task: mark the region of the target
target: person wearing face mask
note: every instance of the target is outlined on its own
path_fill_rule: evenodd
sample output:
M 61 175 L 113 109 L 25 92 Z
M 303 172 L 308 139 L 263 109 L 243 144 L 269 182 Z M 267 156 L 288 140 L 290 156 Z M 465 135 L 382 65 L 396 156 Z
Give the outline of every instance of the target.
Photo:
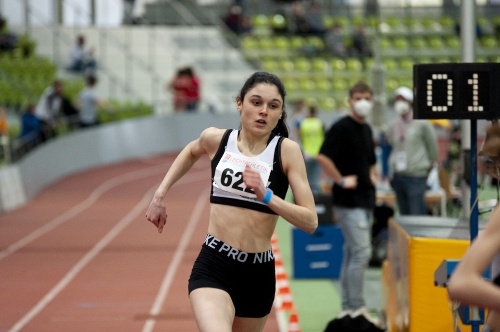
M 385 134 L 386 141 L 393 147 L 389 159 L 391 178 L 390 182 L 395 194 L 400 215 L 425 215 L 429 213 L 425 200 L 425 193 L 427 189 L 427 180 L 428 174 L 438 157 L 438 150 L 437 135 L 432 124 L 426 120 L 414 120 L 412 107 L 413 97 L 413 91 L 407 87 L 399 87 L 394 94 L 394 110 L 397 115 L 395 120 L 389 127 Z
M 337 121 L 331 126 L 326 135 L 317 159 L 326 175 L 332 178 L 334 182 L 332 198 L 333 202 L 333 212 L 342 232 L 344 240 L 343 257 L 340 275 L 341 297 L 341 311 L 337 317 L 331 321 L 327 329 L 334 330 L 333 325 L 339 320 L 349 319 L 352 324 L 372 324 L 374 331 L 380 323 L 370 314 L 365 306 L 364 289 L 364 277 L 371 255 L 371 233 L 375 203 L 375 186 L 379 178 L 376 167 L 375 145 L 371 127 L 367 121 L 373 108 L 373 93 L 371 87 L 362 81 L 352 86 L 349 92 L 350 113 Z

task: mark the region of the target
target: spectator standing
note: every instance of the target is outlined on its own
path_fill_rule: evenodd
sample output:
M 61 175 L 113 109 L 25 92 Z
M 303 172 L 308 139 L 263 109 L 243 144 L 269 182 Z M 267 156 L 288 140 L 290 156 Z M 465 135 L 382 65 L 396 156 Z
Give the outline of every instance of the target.
M 79 35 L 76 40 L 75 44 L 71 48 L 69 56 L 70 58 L 70 62 L 68 70 L 75 73 L 84 74 L 94 74 L 97 68 L 97 63 L 94 56 L 94 49 L 89 49 L 87 50 L 85 45 L 86 41 L 84 35 Z
M 344 247 L 340 278 L 342 310 L 337 319 L 355 316 L 362 320 L 361 324 L 380 324 L 371 317 L 366 308 L 364 294 L 364 276 L 372 254 L 371 239 L 371 233 L 375 203 L 375 186 L 378 180 L 376 164 L 375 145 L 372 129 L 367 120 L 373 108 L 373 91 L 365 82 L 360 82 L 352 86 L 349 92 L 349 99 L 350 113 L 334 123 L 327 133 L 317 159 L 326 175 L 332 178 L 334 182 L 332 199 L 334 216 L 341 228 L 344 240 Z
M 97 111 L 97 106 L 104 104 L 98 99 L 95 87 L 97 83 L 97 79 L 94 75 L 90 75 L 86 77 L 86 87 L 80 92 L 78 97 L 80 106 L 79 117 L 79 127 L 82 128 L 95 126 L 99 124 L 98 120 Z
M 200 99 L 200 79 L 195 73 L 192 67 L 186 67 L 185 72 L 187 76 L 186 97 L 187 95 L 187 112 L 194 112 L 198 110 Z
M 320 181 L 321 177 L 321 167 L 316 159 L 324 139 L 324 125 L 322 120 L 317 115 L 317 110 L 315 106 L 309 106 L 309 115 L 300 122 L 300 140 L 305 162 L 307 177 L 313 194 L 319 194 L 321 191 Z
M 386 139 L 392 150 L 389 159 L 389 163 L 391 175 L 391 185 L 395 192 L 400 215 L 425 215 L 429 213 L 425 200 L 425 193 L 427 189 L 427 177 L 433 165 L 437 163 L 438 153 L 437 137 L 434 126 L 428 120 L 414 120 L 412 107 L 413 93 L 411 89 L 406 87 L 400 87 L 394 91 L 394 109 L 398 116 L 395 122 L 391 124 L 386 132 Z
M 177 71 L 176 75 L 168 85 L 167 89 L 172 92 L 174 103 L 174 112 L 185 112 L 183 111 L 193 112 L 197 110 L 200 99 L 200 81 L 194 71 L 191 67 L 184 67 Z
M 182 112 L 186 111 L 187 107 L 187 95 L 186 88 L 188 78 L 185 73 L 184 68 L 177 70 L 175 77 L 171 80 L 167 86 L 167 90 L 172 93 L 173 105 L 173 112 Z

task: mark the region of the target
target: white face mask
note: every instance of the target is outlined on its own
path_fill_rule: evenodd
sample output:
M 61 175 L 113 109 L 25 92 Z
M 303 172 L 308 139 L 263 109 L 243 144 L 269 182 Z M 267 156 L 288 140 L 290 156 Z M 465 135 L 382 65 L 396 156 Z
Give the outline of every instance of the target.
M 361 100 L 356 101 L 353 106 L 354 106 L 354 112 L 359 116 L 364 118 L 368 116 L 371 112 L 373 107 L 373 103 L 372 102 L 365 99 L 361 99 Z
M 410 111 L 410 105 L 408 102 L 401 100 L 399 100 L 395 102 L 394 107 L 395 112 L 400 115 L 404 115 Z

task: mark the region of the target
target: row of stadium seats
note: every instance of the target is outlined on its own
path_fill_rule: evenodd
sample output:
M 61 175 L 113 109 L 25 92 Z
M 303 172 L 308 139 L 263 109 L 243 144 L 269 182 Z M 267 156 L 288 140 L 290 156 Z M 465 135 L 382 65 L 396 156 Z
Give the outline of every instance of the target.
M 340 58 L 336 57 L 309 57 L 301 56 L 281 57 L 262 57 L 259 62 L 263 69 L 281 72 L 285 74 L 303 76 L 303 73 L 309 73 L 329 75 L 333 73 L 338 75 L 343 73 L 351 75 L 350 71 L 359 71 L 372 68 L 377 64 L 374 58 L 368 58 L 363 61 L 357 57 Z M 414 64 L 439 63 L 460 62 L 460 56 L 443 56 L 438 53 L 434 56 L 424 56 L 386 57 L 382 58 L 381 64 L 389 71 L 396 71 L 399 75 L 401 71 L 406 72 L 412 71 Z M 476 62 L 500 62 L 500 55 L 491 57 L 480 56 L 476 58 Z
M 273 28 L 286 24 L 286 17 L 258 15 L 252 19 L 256 27 L 269 28 L 268 33 L 254 33 L 241 37 L 241 49 L 246 58 L 259 66 L 264 70 L 278 74 L 283 80 L 291 99 L 306 99 L 315 101 L 319 106 L 329 109 L 334 106 L 345 105 L 344 99 L 350 86 L 359 79 L 369 80 L 372 68 L 376 65 L 374 57 L 362 59 L 355 57 L 340 58 L 334 56 L 326 50 L 324 39 L 316 36 L 300 36 L 273 32 Z M 382 32 L 392 32 L 378 34 L 377 44 L 373 43 L 375 39 L 374 30 L 367 30 L 367 35 L 373 47 L 379 46 L 381 63 L 386 70 L 386 92 L 389 93 L 400 85 L 412 86 L 413 68 L 414 64 L 431 63 L 461 62 L 461 41 L 456 32 L 454 19 L 446 16 L 438 17 L 389 17 L 382 19 L 357 17 L 353 19 L 324 16 L 328 27 L 338 22 L 344 29 L 345 44 L 349 45 L 351 32 L 356 24 L 362 23 L 369 28 L 378 27 Z M 490 33 L 483 34 L 477 41 L 476 54 L 476 62 L 500 62 L 500 56 L 498 52 L 500 41 L 495 34 L 491 33 L 496 25 L 500 25 L 500 16 L 494 19 L 477 18 L 478 24 Z M 410 30 L 415 33 L 406 34 Z M 389 28 L 383 30 L 384 25 Z M 327 98 L 332 97 L 334 102 Z
M 443 15 L 438 17 L 434 16 L 426 16 L 420 17 L 405 15 L 401 16 L 395 15 L 384 17 L 377 17 L 373 16 L 369 17 L 355 16 L 352 19 L 344 16 L 323 15 L 324 26 L 328 29 L 335 25 L 339 25 L 342 29 L 351 29 L 356 26 L 362 24 L 372 31 L 376 29 L 385 34 L 425 34 L 434 35 L 438 33 L 443 33 L 447 34 L 455 31 L 456 20 L 450 16 Z M 261 14 L 250 17 L 254 29 L 257 34 L 269 34 L 276 30 L 280 30 L 286 28 L 288 24 L 287 17 L 280 14 L 269 15 Z M 495 27 L 500 26 L 500 14 L 490 19 L 481 15 L 476 18 L 478 26 L 484 31 L 489 32 L 493 31 Z
M 263 36 L 253 35 L 243 36 L 240 44 L 245 56 L 251 58 L 273 55 L 278 55 L 283 56 L 304 53 L 315 53 L 322 52 L 327 53 L 324 40 L 316 36 L 294 36 L 272 35 Z M 389 54 L 393 56 L 406 56 L 417 53 L 426 54 L 435 54 L 436 51 L 443 55 L 454 56 L 459 56 L 461 47 L 461 41 L 459 36 L 454 34 L 443 36 L 437 35 L 428 37 L 418 36 L 409 37 L 402 35 L 390 37 L 384 35 L 379 39 L 379 43 L 382 55 Z M 491 56 L 498 55 L 498 49 L 500 45 L 500 40 L 492 35 L 487 35 L 477 39 L 478 53 L 485 56 Z M 350 43 L 350 36 L 345 36 L 345 43 L 348 47 Z

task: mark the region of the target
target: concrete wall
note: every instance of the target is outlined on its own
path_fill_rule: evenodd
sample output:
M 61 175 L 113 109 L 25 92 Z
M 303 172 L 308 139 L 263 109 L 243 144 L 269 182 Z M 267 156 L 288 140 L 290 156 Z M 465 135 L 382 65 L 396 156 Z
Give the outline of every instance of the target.
M 6 212 L 21 206 L 34 196 L 41 190 L 55 181 L 70 174 L 94 167 L 157 154 L 179 151 L 188 143 L 197 137 L 203 129 L 212 126 L 222 128 L 238 128 L 240 123 L 239 114 L 235 112 L 231 114 L 179 114 L 162 117 L 151 117 L 114 123 L 80 131 L 57 138 L 42 145 L 23 158 L 20 162 L 0 169 L 0 212 Z

